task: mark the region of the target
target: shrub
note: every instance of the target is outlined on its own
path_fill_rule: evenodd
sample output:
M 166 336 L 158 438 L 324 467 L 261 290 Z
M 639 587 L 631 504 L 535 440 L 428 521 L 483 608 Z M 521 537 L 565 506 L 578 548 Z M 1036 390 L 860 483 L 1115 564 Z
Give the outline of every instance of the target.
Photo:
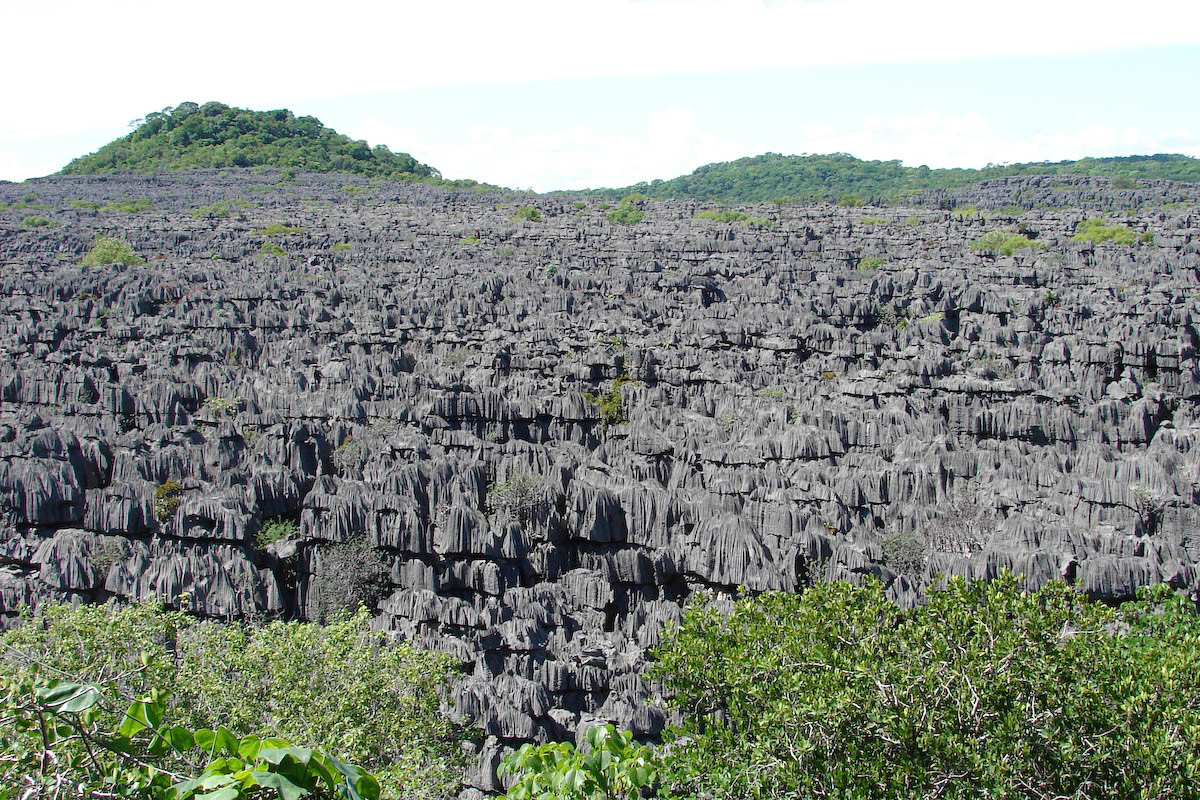
M 452 673 L 451 659 L 444 654 L 420 651 L 406 644 L 390 643 L 385 633 L 372 630 L 367 612 L 338 617 L 325 627 L 295 622 L 274 622 L 261 627 L 203 621 L 153 605 L 135 605 L 122 608 L 48 606 L 21 626 L 0 635 L 5 660 L 0 663 L 0 677 L 29 681 L 40 668 L 53 675 L 64 673 L 99 688 L 105 698 L 115 698 L 119 692 L 142 698 L 157 688 L 166 702 L 162 713 L 192 730 L 227 728 L 234 737 L 279 735 L 302 746 L 318 747 L 376 771 L 387 797 L 441 797 L 454 792 L 464 760 L 459 746 L 467 732 L 439 713 L 439 697 Z M 113 728 L 123 718 L 115 703 L 106 703 L 96 721 Z M 0 748 L 7 749 L 8 736 L 0 738 Z
M 586 203 L 581 201 L 577 201 L 573 203 L 573 208 L 576 210 L 582 210 L 586 207 Z
M 254 235 L 263 236 L 288 235 L 299 234 L 304 232 L 304 228 L 299 226 L 291 226 L 280 223 L 272 223 L 272 224 L 254 231 Z
M 482 239 L 479 237 L 471 235 L 472 236 L 465 236 L 460 240 L 460 244 L 472 245 L 481 243 Z
M 1010 256 L 1021 250 L 1028 249 L 1045 249 L 1045 244 L 1033 240 L 1020 233 L 1010 233 L 998 230 L 988 232 L 979 240 L 970 245 L 974 249 Z
M 954 216 L 960 219 L 969 219 L 979 216 L 979 211 L 977 207 L 973 205 L 969 205 L 956 209 L 952 212 Z
M 342 252 L 351 250 L 352 246 L 346 242 L 335 242 L 330 246 L 330 250 L 336 252 Z
M 512 218 L 515 221 L 541 222 L 542 218 L 539 210 L 531 206 L 525 206 L 518 209 Z
M 636 206 L 630 203 L 623 202 L 617 209 L 607 212 L 605 217 L 608 221 L 615 224 L 632 225 L 639 223 L 645 218 L 645 214 Z
M 512 519 L 524 525 L 537 517 L 544 509 L 547 504 L 546 492 L 547 486 L 545 480 L 526 474 L 515 474 L 509 476 L 505 481 L 488 487 L 485 502 L 485 506 L 489 514 L 501 519 Z
M 873 271 L 887 262 L 884 258 L 875 256 L 867 256 L 858 260 L 857 269 L 861 271 Z
M 888 222 L 887 218 L 871 216 L 860 218 L 860 224 L 867 225 L 874 225 L 883 224 Z
M 626 375 L 622 375 L 615 380 L 607 393 L 600 395 L 587 392 L 583 393 L 584 398 L 599 409 L 600 420 L 604 428 L 625 423 L 627 421 L 621 396 L 621 389 L 624 385 L 637 384 Z
M 183 490 L 183 486 L 176 480 L 167 480 L 157 487 L 154 494 L 154 509 L 155 517 L 161 522 L 166 522 L 172 518 L 181 503 Z
M 298 529 L 298 523 L 293 519 L 282 516 L 276 516 L 263 521 L 256 538 L 256 542 L 259 549 L 263 549 L 284 538 L 295 535 Z
M 589 749 L 586 753 L 579 751 L 570 743 L 525 744 L 504 758 L 498 770 L 499 776 L 512 775 L 517 778 L 506 797 L 513 800 L 638 800 L 643 788 L 652 786 L 656 782 L 658 764 L 656 755 L 647 745 L 634 745 L 632 732 L 619 732 L 610 724 L 589 728 L 584 735 Z
M 119 264 L 130 266 L 143 264 L 144 260 L 133 251 L 129 244 L 119 238 L 102 235 L 97 235 L 93 241 L 92 246 L 80 262 L 80 266 L 98 266 L 114 264 Z
M 637 192 L 628 194 L 621 199 L 620 204 L 623 205 L 639 205 L 649 199 L 647 195 L 639 192 Z
M 310 585 L 310 610 L 313 621 L 326 623 L 346 611 L 356 611 L 361 608 L 374 612 L 382 600 L 390 593 L 389 568 L 382 554 L 374 548 L 366 534 L 358 534 L 344 542 L 329 545 L 322 549 L 320 558 L 321 564 L 319 579 Z
M 287 251 L 280 245 L 274 242 L 265 241 L 261 244 L 260 251 L 261 255 L 282 258 L 287 257 Z
M 1102 218 L 1094 218 L 1080 222 L 1073 237 L 1073 241 L 1085 241 L 1093 243 L 1110 242 L 1121 245 L 1133 245 L 1136 239 L 1136 235 L 1132 229 L 1123 225 L 1108 225 Z
M 820 584 L 798 595 L 773 593 L 738 600 L 730 614 L 693 601 L 680 623 L 655 651 L 651 678 L 662 681 L 670 706 L 681 713 L 683 722 L 665 735 L 672 755 L 662 764 L 661 791 L 672 796 L 736 798 L 1005 798 L 1086 797 L 1092 800 L 1197 796 L 1195 769 L 1200 760 L 1200 621 L 1191 602 L 1164 586 L 1139 591 L 1140 601 L 1112 610 L 1057 581 L 1032 594 L 1021 590 L 1018 579 L 1007 573 L 990 583 L 951 579 L 945 588 L 929 592 L 926 604 L 905 612 L 889 602 L 879 582 Z
M 114 201 L 105 204 L 99 207 L 99 211 L 112 212 L 118 212 L 135 213 L 152 210 L 152 202 L 147 198 L 140 198 L 136 200 Z
M 860 207 L 866 204 L 865 199 L 860 195 L 853 193 L 847 193 L 840 196 L 837 202 L 837 205 L 843 207 Z
M 734 210 L 717 211 L 705 210 L 696 215 L 696 219 L 702 219 L 725 223 L 734 223 L 743 222 L 766 227 L 771 226 L 775 223 L 767 217 L 755 217 L 740 211 Z
M 217 201 L 207 206 L 201 207 L 194 209 L 190 212 L 192 216 L 199 218 L 229 218 L 233 211 L 250 208 L 252 204 L 247 201 L 240 199 L 231 199 L 229 200 Z
M 905 576 L 914 581 L 923 575 L 928 559 L 928 548 L 924 540 L 916 534 L 904 532 L 897 532 L 884 537 L 882 541 L 883 555 L 883 563 L 895 572 Z
M 1146 231 L 1142 233 L 1138 240 L 1141 244 L 1153 244 L 1155 236 L 1154 232 L 1150 230 L 1146 230 Z
M 37 215 L 31 215 L 25 217 L 22 221 L 22 225 L 27 228 L 46 227 L 54 227 L 58 224 L 45 217 Z
M 92 211 L 100 210 L 101 204 L 97 202 L 76 199 L 69 201 L 68 208 L 75 210 Z
M 760 389 L 755 392 L 756 396 L 767 399 L 776 400 L 785 400 L 788 396 L 787 391 L 781 388 L 775 388 L 770 387 Z
M 367 193 L 371 190 L 367 187 L 349 184 L 341 187 L 342 191 L 353 197 L 354 196 L 359 196 Z

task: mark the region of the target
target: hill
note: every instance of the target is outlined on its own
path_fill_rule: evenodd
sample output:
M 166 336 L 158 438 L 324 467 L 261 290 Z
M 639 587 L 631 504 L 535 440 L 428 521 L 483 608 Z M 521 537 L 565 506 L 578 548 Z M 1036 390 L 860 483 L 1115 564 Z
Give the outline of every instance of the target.
M 211 102 L 200 105 L 186 101 L 172 109 L 148 114 L 133 132 L 106 145 L 94 153 L 73 160 L 62 170 L 62 174 L 93 174 L 123 170 L 147 171 L 198 168 L 267 166 L 319 172 L 340 171 L 375 177 L 440 178 L 438 171 L 405 153 L 394 153 L 383 145 L 369 146 L 365 141 L 349 139 L 311 116 L 296 117 L 290 110 L 254 111 Z
M 1075 161 L 1020 163 L 973 169 L 931 169 L 925 166 L 906 167 L 899 161 L 865 161 L 845 153 L 795 156 L 770 153 L 702 166 L 690 174 L 663 181 L 642 182 L 622 189 L 600 189 L 590 193 L 614 197 L 635 191 L 657 199 L 686 198 L 711 199 L 727 203 L 771 202 L 778 199 L 867 201 L 887 199 L 922 190 L 962 188 L 983 180 L 1008 176 L 1079 175 L 1113 178 L 1115 189 L 1134 188 L 1134 181 L 1145 179 L 1200 181 L 1200 159 L 1174 154 L 1083 159 Z

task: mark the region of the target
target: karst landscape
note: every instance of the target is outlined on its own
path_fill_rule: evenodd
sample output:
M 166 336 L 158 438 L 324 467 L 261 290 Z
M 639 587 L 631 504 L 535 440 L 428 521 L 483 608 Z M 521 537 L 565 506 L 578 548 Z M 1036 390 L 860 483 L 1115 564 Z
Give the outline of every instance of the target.
M 445 712 L 474 731 L 457 793 L 504 793 L 501 758 L 522 744 L 575 740 L 603 722 L 653 744 L 680 718 L 648 671 L 656 647 L 699 597 L 728 612 L 735 598 L 844 582 L 875 586 L 903 614 L 952 577 L 994 580 L 1011 571 L 1028 592 L 1065 580 L 1079 596 L 1114 608 L 1160 583 L 1192 602 L 1200 589 L 1200 185 L 1185 180 L 1047 171 L 911 189 L 901 196 L 846 192 L 751 203 L 653 195 L 653 188 L 536 195 L 441 179 L 412 162 L 395 173 L 195 162 L 179 170 L 86 169 L 1 187 L 0 626 L 16 628 L 23 608 L 158 600 L 207 620 L 324 622 L 362 602 L 376 629 L 451 658 Z

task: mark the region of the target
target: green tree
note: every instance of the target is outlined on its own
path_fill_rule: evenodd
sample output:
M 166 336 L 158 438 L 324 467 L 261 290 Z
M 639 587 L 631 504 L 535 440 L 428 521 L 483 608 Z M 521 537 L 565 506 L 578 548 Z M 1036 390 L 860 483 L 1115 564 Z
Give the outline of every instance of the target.
M 683 715 L 683 724 L 667 733 L 672 755 L 661 770 L 665 790 L 674 795 L 720 798 L 1009 798 L 1081 797 L 1098 800 L 1200 797 L 1200 626 L 1193 604 L 1164 587 L 1141 592 L 1141 600 L 1115 609 L 1093 602 L 1060 582 L 1028 594 L 1011 574 L 994 581 L 969 583 L 957 578 L 929 594 L 925 605 L 905 612 L 888 601 L 880 583 L 818 585 L 799 596 L 773 593 L 739 599 L 730 615 L 696 602 L 656 651 L 652 676 L 663 682 L 671 705 Z
M 588 750 L 582 753 L 569 743 L 549 743 L 538 746 L 527 744 L 505 757 L 498 771 L 501 776 L 512 775 L 517 779 L 507 793 L 508 800 L 625 800 L 639 797 L 641 788 L 652 786 L 657 778 L 657 759 L 650 747 L 634 744 L 631 731 L 618 732 L 612 724 L 589 728 L 585 734 Z

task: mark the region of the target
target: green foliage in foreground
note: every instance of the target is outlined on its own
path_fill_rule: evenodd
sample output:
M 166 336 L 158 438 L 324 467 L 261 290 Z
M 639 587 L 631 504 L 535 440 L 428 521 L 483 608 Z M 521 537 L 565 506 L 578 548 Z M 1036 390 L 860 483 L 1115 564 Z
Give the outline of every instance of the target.
M 114 212 L 137 213 L 153 209 L 152 202 L 147 198 L 140 198 L 135 200 L 114 201 L 99 206 L 98 210 L 106 212 Z
M 1073 237 L 1073 241 L 1085 241 L 1094 243 L 1111 242 L 1121 245 L 1133 245 L 1137 238 L 1135 232 L 1126 225 L 1108 225 L 1104 219 L 1092 218 L 1079 223 Z
M 446 654 L 419 651 L 405 644 L 388 642 L 384 633 L 371 630 L 367 612 L 335 619 L 329 626 L 276 622 L 261 627 L 200 621 L 184 613 L 146 604 L 116 610 L 98 606 L 44 608 L 42 616 L 0 636 L 0 678 L 29 682 L 40 676 L 70 676 L 70 680 L 99 687 L 104 703 L 94 722 L 106 731 L 120 726 L 121 697 L 144 697 L 157 689 L 167 697 L 164 714 L 175 723 L 190 730 L 227 728 L 234 736 L 278 736 L 302 746 L 320 748 L 375 772 L 387 797 L 437 797 L 453 793 L 461 774 L 463 730 L 439 713 L 439 695 L 452 671 Z M 0 756 L 4 785 L 18 785 L 25 775 Z M 167 754 L 163 766 L 183 775 L 188 764 Z M 75 758 L 82 745 L 74 741 L 64 743 Z M 0 749 L 16 745 L 0 737 Z
M 129 266 L 142 264 L 145 260 L 134 252 L 128 243 L 119 238 L 102 235 L 97 235 L 93 242 L 92 246 L 80 262 L 80 266 L 90 267 L 117 264 Z
M 970 244 L 972 248 L 988 252 L 997 253 L 1010 257 L 1020 250 L 1029 249 L 1037 250 L 1046 248 L 1043 243 L 1035 241 L 1020 233 L 1011 233 L 999 230 L 994 230 L 986 233 L 977 241 Z
M 295 747 L 281 737 L 235 736 L 226 728 L 193 730 L 166 721 L 166 696 L 156 688 L 140 699 L 110 698 L 100 686 L 34 676 L 23 681 L 0 677 L 0 714 L 11 732 L 5 737 L 0 762 L 0 800 L 40 800 L 44 798 L 144 798 L 148 800 L 244 800 L 273 796 L 288 799 L 305 796 L 319 800 L 378 800 L 380 785 L 369 773 L 318 750 Z M 115 720 L 109 729 L 102 724 L 106 717 Z
M 62 170 L 62 174 L 95 174 L 120 170 L 143 170 L 267 166 L 323 172 L 330 171 L 350 172 L 375 177 L 405 179 L 439 177 L 437 171 L 404 153 L 393 153 L 384 145 L 369 146 L 365 141 L 350 140 L 310 116 L 295 117 L 289 110 L 253 111 L 211 102 L 200 105 L 187 101 L 175 107 L 148 114 L 135 131 L 108 144 L 96 152 L 73 160 Z
M 668 735 L 671 756 L 663 762 L 661 791 L 671 796 L 742 799 L 839 797 L 865 800 L 903 798 L 1080 798 L 1115 800 L 1200 797 L 1200 621 L 1191 602 L 1163 587 L 1141 592 L 1141 600 L 1115 609 L 1090 601 L 1060 582 L 1028 594 L 1007 574 L 991 583 L 952 580 L 944 590 L 930 592 L 927 605 L 906 612 L 889 603 L 879 583 L 817 585 L 798 596 L 774 593 L 738 600 L 731 615 L 694 602 L 657 650 L 652 676 L 663 681 L 671 705 L 682 713 L 685 722 Z
M 657 775 L 657 759 L 648 746 L 634 744 L 631 732 L 617 732 L 611 724 L 589 728 L 584 735 L 589 749 L 584 754 L 569 743 L 549 743 L 538 746 L 527 744 L 505 757 L 498 771 L 499 775 L 513 775 L 518 778 L 506 795 L 509 800 L 540 800 L 547 797 L 556 800 L 623 800 L 640 797 L 640 789 L 654 785 Z
M 602 426 L 606 430 L 609 426 L 624 424 L 627 420 L 621 394 L 622 387 L 626 385 L 637 385 L 636 381 L 632 380 L 624 373 L 614 381 L 608 392 L 601 394 L 583 392 L 583 396 L 587 401 L 598 409 Z
M 906 167 L 899 161 L 865 161 L 845 153 L 792 156 L 768 153 L 757 156 L 704 165 L 687 175 L 620 188 L 575 193 L 617 198 L 633 190 L 657 199 L 676 198 L 697 198 L 731 204 L 768 202 L 787 197 L 791 202 L 820 200 L 855 206 L 873 200 L 898 197 L 928 189 L 948 189 L 968 186 L 984 180 L 1007 176 L 1034 175 L 1088 175 L 1114 178 L 1200 181 L 1200 159 L 1172 154 L 1103 158 L 1086 158 L 1075 161 L 1024 163 L 969 169 L 931 169 L 926 166 Z

